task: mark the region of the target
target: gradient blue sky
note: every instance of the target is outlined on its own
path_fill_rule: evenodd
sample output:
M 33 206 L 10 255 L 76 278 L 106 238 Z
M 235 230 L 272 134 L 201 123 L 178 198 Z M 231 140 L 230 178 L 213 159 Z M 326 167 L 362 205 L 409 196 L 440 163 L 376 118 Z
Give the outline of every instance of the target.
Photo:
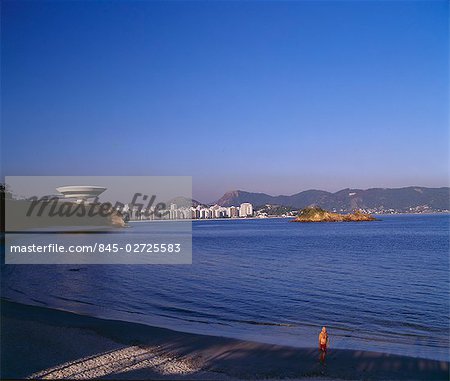
M 447 186 L 448 182 L 448 25 L 449 7 L 447 1 L 325 2 L 45 2 L 1 1 L 2 35 L 2 175 L 193 175 L 194 197 L 203 201 L 212 201 L 228 190 L 239 189 L 277 194 L 290 194 L 310 188 L 334 191 L 347 187 Z

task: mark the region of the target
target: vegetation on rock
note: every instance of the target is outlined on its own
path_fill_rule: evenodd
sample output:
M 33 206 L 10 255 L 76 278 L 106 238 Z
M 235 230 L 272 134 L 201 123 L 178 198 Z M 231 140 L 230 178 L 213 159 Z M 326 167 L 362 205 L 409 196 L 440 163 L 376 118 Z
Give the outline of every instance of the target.
M 319 207 L 308 207 L 300 211 L 298 215 L 292 222 L 348 222 L 371 221 L 377 220 L 371 215 L 360 211 L 356 211 L 350 214 L 341 214 L 327 211 Z

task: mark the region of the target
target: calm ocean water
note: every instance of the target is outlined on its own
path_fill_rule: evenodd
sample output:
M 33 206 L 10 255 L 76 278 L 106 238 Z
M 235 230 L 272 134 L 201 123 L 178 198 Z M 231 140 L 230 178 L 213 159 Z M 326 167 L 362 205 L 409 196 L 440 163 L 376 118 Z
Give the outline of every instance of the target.
M 9 265 L 2 268 L 2 296 L 14 301 L 60 309 L 101 317 L 126 320 L 191 332 L 234 337 L 295 346 L 316 346 L 318 334 L 322 325 L 328 325 L 332 348 L 364 349 L 449 360 L 449 215 L 402 215 L 398 216 L 381 216 L 382 221 L 367 223 L 294 224 L 285 219 L 207 221 L 193 221 L 193 265 L 156 265 L 95 265 L 85 266 Z M 134 223 L 133 229 L 145 231 L 147 223 Z

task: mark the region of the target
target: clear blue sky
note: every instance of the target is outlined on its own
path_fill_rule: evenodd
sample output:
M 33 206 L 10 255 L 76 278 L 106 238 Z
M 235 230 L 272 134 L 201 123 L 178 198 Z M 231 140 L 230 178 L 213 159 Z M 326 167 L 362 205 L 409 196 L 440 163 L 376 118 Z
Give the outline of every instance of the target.
M 268 2 L 46 2 L 2 1 L 2 175 L 193 175 L 195 198 L 210 202 L 232 188 L 286 195 L 311 188 L 335 191 L 347 187 L 447 186 L 448 182 L 448 21 L 448 1 Z

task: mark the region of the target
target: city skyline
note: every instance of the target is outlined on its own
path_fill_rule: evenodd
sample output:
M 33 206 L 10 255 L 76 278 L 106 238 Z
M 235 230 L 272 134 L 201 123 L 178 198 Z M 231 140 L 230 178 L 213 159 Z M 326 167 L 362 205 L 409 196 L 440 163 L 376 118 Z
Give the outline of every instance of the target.
M 291 194 L 308 189 L 335 191 L 345 188 L 424 186 L 433 187 L 448 186 L 448 5 L 446 1 L 422 2 L 186 2 L 22 2 L 4 1 L 2 5 L 2 179 L 7 175 L 176 175 L 193 176 L 193 198 L 212 203 L 226 191 L 235 189 L 272 194 Z

